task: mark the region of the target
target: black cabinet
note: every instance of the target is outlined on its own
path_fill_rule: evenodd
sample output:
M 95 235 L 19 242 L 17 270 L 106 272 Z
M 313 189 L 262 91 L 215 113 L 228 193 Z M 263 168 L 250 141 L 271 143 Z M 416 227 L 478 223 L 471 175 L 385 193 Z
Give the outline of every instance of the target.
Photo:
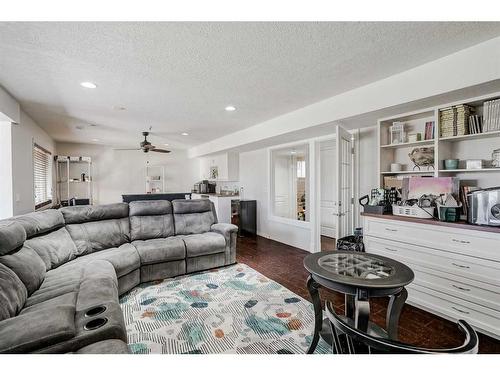
M 257 222 L 256 213 L 257 205 L 256 200 L 231 200 L 231 222 L 239 228 L 238 232 L 238 236 L 253 235 L 253 236 L 257 234 Z

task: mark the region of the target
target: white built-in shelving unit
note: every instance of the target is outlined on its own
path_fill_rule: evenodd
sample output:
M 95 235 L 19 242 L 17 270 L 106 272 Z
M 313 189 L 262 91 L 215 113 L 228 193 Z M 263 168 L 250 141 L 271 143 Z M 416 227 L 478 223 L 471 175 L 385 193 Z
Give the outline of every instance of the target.
M 88 200 L 88 204 L 93 204 L 93 180 L 92 161 L 90 157 L 78 156 L 65 156 L 57 155 L 53 158 L 56 162 L 57 201 L 60 205 L 65 206 L 70 205 L 72 199 L 83 200 Z
M 500 130 L 477 134 L 472 134 L 440 138 L 439 110 L 449 107 L 464 104 L 474 107 L 476 115 L 483 115 L 483 102 L 500 98 L 500 92 L 451 103 L 446 103 L 378 120 L 378 136 L 379 144 L 378 171 L 380 179 L 380 186 L 384 186 L 384 177 L 389 176 L 395 177 L 422 176 L 454 176 L 467 181 L 468 184 L 479 186 L 483 188 L 500 185 L 500 168 L 492 168 L 490 163 L 493 150 L 500 148 Z M 434 139 L 396 144 L 391 144 L 390 129 L 393 122 L 404 122 L 406 134 L 419 132 L 425 135 L 425 123 L 431 121 L 435 122 Z M 434 168 L 423 167 L 419 170 L 413 170 L 414 165 L 409 156 L 413 149 L 419 147 L 434 147 Z M 466 169 L 465 162 L 469 159 L 479 159 L 484 160 L 484 167 L 480 169 Z M 454 170 L 444 168 L 443 159 L 459 159 L 459 168 Z M 390 172 L 391 163 L 400 163 L 403 167 L 400 172 Z

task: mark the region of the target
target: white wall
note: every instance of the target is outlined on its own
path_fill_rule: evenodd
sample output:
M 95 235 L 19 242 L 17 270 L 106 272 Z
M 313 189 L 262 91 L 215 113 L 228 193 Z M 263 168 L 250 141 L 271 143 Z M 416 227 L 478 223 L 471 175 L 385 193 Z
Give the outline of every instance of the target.
M 257 223 L 258 235 L 265 237 L 309 251 L 311 244 L 311 232 L 310 228 L 305 228 L 275 221 L 269 218 L 269 211 L 270 207 L 269 198 L 268 154 L 267 149 L 260 149 L 258 150 L 241 153 L 239 158 L 240 162 L 239 170 L 240 178 L 240 185 L 244 190 L 244 199 L 255 199 L 257 202 Z
M 6 91 L 0 86 L 0 121 L 5 121 L 19 123 L 20 121 L 20 107 L 18 102 Z
M 194 183 L 199 181 L 199 159 L 188 159 L 186 150 L 173 150 L 170 154 L 150 153 L 146 154 L 140 151 L 115 151 L 111 147 L 98 145 L 67 143 L 57 143 L 57 154 L 68 156 L 92 156 L 93 166 L 94 204 L 108 204 L 122 201 L 121 194 L 145 193 L 145 175 L 146 161 L 149 160 L 151 165 L 165 165 L 166 192 L 190 192 Z
M 22 214 L 34 211 L 34 195 L 33 150 L 33 144 L 35 143 L 49 151 L 54 155 L 55 151 L 55 141 L 25 113 L 21 110 L 20 115 L 20 123 L 16 125 L 12 125 L 12 156 L 13 172 L 12 177 L 13 187 L 14 215 Z
M 13 193 L 12 176 L 12 126 L 11 122 L 0 122 L 0 219 L 7 218 L 13 216 Z

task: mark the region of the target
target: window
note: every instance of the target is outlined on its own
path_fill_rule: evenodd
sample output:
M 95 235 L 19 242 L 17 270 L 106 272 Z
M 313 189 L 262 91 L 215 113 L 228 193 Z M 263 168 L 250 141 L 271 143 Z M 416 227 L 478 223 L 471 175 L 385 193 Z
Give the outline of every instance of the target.
M 35 209 L 38 209 L 51 203 L 52 203 L 52 194 L 51 153 L 42 147 L 34 143 L 33 154 L 34 176 L 34 193 Z
M 306 200 L 308 187 L 308 154 L 309 146 L 306 144 L 296 146 L 272 150 L 271 155 L 271 183 L 273 215 L 279 217 L 302 221 L 309 221 L 309 213 L 307 210 Z

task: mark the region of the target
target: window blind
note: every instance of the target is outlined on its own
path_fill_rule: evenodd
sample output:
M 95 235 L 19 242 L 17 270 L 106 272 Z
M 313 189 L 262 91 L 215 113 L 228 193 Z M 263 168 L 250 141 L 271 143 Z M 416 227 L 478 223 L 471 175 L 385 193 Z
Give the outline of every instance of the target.
M 51 153 L 38 145 L 34 144 L 33 154 L 34 176 L 34 188 L 35 210 L 52 202 L 51 160 Z

